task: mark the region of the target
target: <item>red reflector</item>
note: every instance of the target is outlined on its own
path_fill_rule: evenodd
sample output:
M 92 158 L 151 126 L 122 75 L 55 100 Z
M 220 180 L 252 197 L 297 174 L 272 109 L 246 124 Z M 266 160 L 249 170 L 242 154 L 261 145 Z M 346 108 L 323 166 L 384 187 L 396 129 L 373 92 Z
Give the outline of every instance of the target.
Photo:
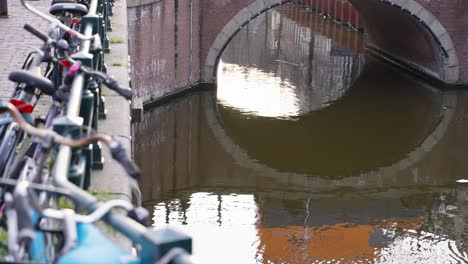
M 60 62 L 63 66 L 67 67 L 67 68 L 71 66 L 71 64 L 66 60 L 61 60 L 61 62 Z
M 11 99 L 10 102 L 12 104 L 20 111 L 18 112 L 25 113 L 32 113 L 34 109 L 34 106 L 30 104 L 20 100 L 16 99 Z

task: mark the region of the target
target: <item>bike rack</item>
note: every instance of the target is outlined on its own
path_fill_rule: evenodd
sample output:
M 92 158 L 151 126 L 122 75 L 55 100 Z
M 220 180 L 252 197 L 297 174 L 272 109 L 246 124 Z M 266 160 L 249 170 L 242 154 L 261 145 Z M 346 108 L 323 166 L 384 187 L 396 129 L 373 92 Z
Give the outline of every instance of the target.
M 145 263 L 158 259 L 171 257 L 174 263 L 187 263 L 187 253 L 191 254 L 192 244 L 192 239 L 181 232 L 170 228 L 158 230 L 148 229 L 124 215 L 108 212 L 103 220 L 134 242 L 141 246 L 141 261 Z M 95 144 L 78 150 L 67 146 L 60 146 L 53 169 L 54 181 L 55 186 L 67 189 L 76 200 L 84 206 L 83 210 L 94 211 L 100 204 L 94 196 L 83 190 L 89 186 L 90 178 L 90 167 L 97 168 L 102 168 L 103 164 L 100 145 Z M 69 131 L 77 131 L 84 125 L 98 130 L 98 121 L 105 113 L 100 87 L 93 81 L 88 81 L 84 73 L 78 73 L 73 82 L 65 115 L 54 120 L 54 129 L 65 136 L 77 137 L 80 133 L 69 133 Z M 111 0 L 91 0 L 88 14 L 82 17 L 81 26 L 81 32 L 87 40 L 81 40 L 80 51 L 72 57 L 85 65 L 101 71 L 105 70 L 104 55 L 102 51 L 94 54 L 90 53 L 92 35 L 99 34 L 102 40 L 106 43 L 106 32 L 111 30 L 109 17 L 112 12 Z M 70 180 L 67 175 L 74 175 Z
M 82 126 L 88 127 L 95 131 L 98 131 L 98 120 L 104 115 L 100 112 L 106 112 L 103 98 L 102 100 L 101 87 L 93 80 L 88 80 L 84 74 L 80 73 L 76 77 L 72 85 L 71 94 L 66 111 L 66 116 L 57 119 L 54 123 L 54 129 L 59 132 L 70 131 L 79 131 Z M 91 37 L 96 34 L 99 34 L 101 40 L 107 39 L 103 16 L 100 11 L 105 10 L 104 5 L 106 0 L 92 0 L 89 5 L 88 14 L 82 17 L 81 25 L 81 32 L 86 38 L 86 40 L 81 40 L 80 51 L 72 56 L 73 58 L 80 61 L 85 65 L 95 70 L 101 71 L 105 71 L 104 56 L 102 51 L 91 53 Z M 84 189 L 89 188 L 91 169 L 102 169 L 104 164 L 101 145 L 97 143 L 84 148 L 74 150 L 72 160 L 73 165 L 70 170 L 71 181 Z M 80 133 L 75 133 L 70 137 L 77 137 Z

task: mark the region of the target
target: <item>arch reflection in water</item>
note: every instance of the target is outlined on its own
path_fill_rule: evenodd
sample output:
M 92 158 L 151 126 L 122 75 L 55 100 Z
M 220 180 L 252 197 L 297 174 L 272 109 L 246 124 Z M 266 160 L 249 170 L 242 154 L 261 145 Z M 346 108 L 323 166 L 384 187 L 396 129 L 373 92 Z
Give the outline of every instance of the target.
M 344 28 L 330 23 L 315 15 L 310 14 L 298 20 L 297 14 L 292 11 L 301 9 L 286 6 L 262 14 L 246 26 L 245 30 L 238 33 L 230 43 L 221 58 L 218 68 L 218 98 L 221 104 L 260 116 L 282 118 L 287 118 L 303 115 L 313 110 L 317 110 L 325 107 L 345 94 L 362 69 L 364 58 L 362 54 L 364 44 L 361 35 L 355 34 L 347 38 L 352 40 L 353 45 L 341 46 L 343 40 L 332 40 L 331 32 L 335 36 L 350 35 Z M 326 26 L 328 30 L 319 30 Z
M 324 176 L 347 176 L 364 174 L 397 163 L 416 149 L 434 132 L 444 133 L 434 129 L 441 119 L 450 119 L 451 113 L 446 108 L 448 104 L 452 104 L 450 95 L 443 95 L 433 89 L 429 89 L 402 75 L 393 69 L 369 58 L 361 75 L 346 95 L 332 105 L 319 111 L 313 111 L 292 120 L 280 120 L 276 118 L 267 118 L 251 113 L 245 113 L 242 109 L 224 106 L 221 102 L 218 107 L 224 130 L 234 142 L 247 152 L 250 157 L 276 170 Z
M 204 263 L 310 263 L 342 260 L 346 263 L 369 260 L 375 263 L 440 263 L 444 261 L 451 263 L 466 262 L 468 213 L 466 203 L 467 191 L 449 185 L 456 179 L 468 176 L 468 164 L 465 160 L 468 148 L 468 124 L 465 115 L 468 98 L 465 93 L 442 93 L 424 86 L 372 60 L 368 60 L 358 80 L 334 103 L 306 108 L 297 107 L 300 116 L 272 118 L 221 105 L 216 106 L 216 96 L 211 92 L 198 93 L 152 110 L 144 116 L 143 122 L 135 126 L 135 156 L 144 173 L 140 182 L 145 206 L 154 211 L 154 223 L 158 226 L 169 224 L 179 225 L 194 237 L 195 255 Z M 283 162 L 302 156 L 316 155 L 319 145 L 304 144 L 311 141 L 311 133 L 299 133 L 304 126 L 316 129 L 318 123 L 322 125 L 314 135 L 315 144 L 329 141 L 333 131 L 341 134 L 333 138 L 345 143 L 335 148 L 336 152 L 345 150 L 346 155 L 336 156 L 323 166 L 319 163 L 314 166 L 299 162 Z M 292 85 L 300 87 L 300 82 L 312 83 L 290 77 L 300 71 L 289 73 L 276 71 L 276 77 Z M 260 74 L 290 65 L 272 58 L 272 65 L 254 65 Z M 295 142 L 296 149 L 283 154 L 281 141 Z M 269 129 L 260 133 L 253 127 L 263 128 L 265 123 Z M 240 62 L 230 64 L 247 67 Z M 300 17 L 296 22 L 301 25 Z
M 447 258 L 456 264 L 466 250 L 467 237 L 464 231 L 468 219 L 463 190 L 437 186 L 446 186 L 459 176 L 467 177 L 466 161 L 455 162 L 445 157 L 458 153 L 466 155 L 466 145 L 460 144 L 467 133 L 467 125 L 460 107 L 455 112 L 456 116 L 450 119 L 446 132 L 441 134 L 436 147 L 429 149 L 423 157 L 404 168 L 383 174 L 360 175 L 341 178 L 330 177 L 326 178 L 276 171 L 259 164 L 253 166 L 247 161 L 240 159 L 215 136 L 217 127 L 211 125 L 209 116 L 216 114 L 215 104 L 206 104 L 215 100 L 212 92 L 197 93 L 174 103 L 153 110 L 145 116 L 143 122 L 136 127 L 136 158 L 144 173 L 140 182 L 145 206 L 154 211 L 154 223 L 158 226 L 167 224 L 178 225 L 194 236 L 195 253 L 204 263 L 217 263 L 221 259 L 227 263 L 253 263 L 274 261 L 294 263 L 303 258 L 308 262 L 337 259 L 343 258 L 349 262 L 356 260 L 375 259 L 383 263 L 404 259 L 409 262 L 429 263 Z M 424 245 L 416 251 L 405 250 L 407 245 Z

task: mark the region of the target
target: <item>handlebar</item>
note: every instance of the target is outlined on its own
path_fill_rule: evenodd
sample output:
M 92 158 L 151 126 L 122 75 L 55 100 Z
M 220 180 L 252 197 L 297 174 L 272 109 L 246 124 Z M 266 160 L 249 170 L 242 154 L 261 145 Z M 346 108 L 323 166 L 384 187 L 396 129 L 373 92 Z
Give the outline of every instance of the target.
M 139 168 L 138 168 L 134 162 L 129 159 L 125 150 L 120 143 L 114 140 L 109 145 L 110 151 L 112 156 L 114 160 L 118 161 L 124 168 L 128 175 L 135 179 L 139 177 L 141 173 Z
M 24 0 L 20 0 L 23 6 L 31 12 L 46 20 L 51 23 L 55 26 L 60 28 L 65 31 L 72 36 L 80 39 L 81 40 L 90 40 L 94 38 L 93 36 L 88 37 L 72 29 L 61 22 L 57 19 L 41 12 L 30 5 Z
M 76 148 L 91 144 L 91 143 L 99 141 L 104 143 L 109 146 L 113 139 L 108 135 L 102 134 L 98 134 L 87 137 L 74 140 L 66 137 L 62 136 L 54 131 L 46 129 L 37 128 L 33 126 L 26 122 L 20 113 L 15 106 L 0 99 L 0 112 L 8 111 L 18 125 L 27 133 L 42 139 L 46 138 L 48 136 L 52 137 L 54 142 Z
M 49 38 L 45 35 L 39 31 L 28 24 L 26 24 L 22 27 L 26 30 L 40 39 L 45 42 L 47 42 Z
M 67 138 L 51 130 L 38 128 L 35 127 L 26 122 L 16 107 L 10 103 L 7 103 L 0 99 L 0 113 L 3 112 L 8 111 L 13 118 L 24 131 L 29 134 L 37 137 L 43 139 L 50 136 L 56 143 L 76 148 L 88 145 L 94 142 L 102 142 L 108 146 L 114 159 L 122 165 L 131 178 L 138 178 L 140 174 L 140 170 L 138 168 L 127 156 L 124 149 L 122 147 L 119 142 L 115 141 L 111 136 L 104 134 L 97 134 L 82 138 L 76 139 Z
M 124 88 L 121 87 L 116 80 L 104 73 L 99 71 L 92 70 L 92 69 L 81 64 L 81 62 L 73 60 L 72 58 L 67 58 L 68 62 L 69 62 L 73 64 L 70 68 L 71 69 L 73 68 L 78 70 L 74 70 L 74 72 L 79 71 L 84 73 L 95 77 L 110 89 L 115 91 L 120 95 L 128 100 L 132 98 L 133 94 L 132 90 Z
M 58 134 L 53 131 L 36 128 L 26 123 L 15 107 L 11 104 L 0 101 L 0 112 L 7 110 L 23 130 L 28 133 L 39 138 L 52 137 L 53 141 L 61 145 L 58 154 L 59 158 L 55 161 L 54 166 L 53 180 L 55 185 L 68 190 L 74 195 L 76 194 L 77 198 L 87 210 L 94 212 L 80 220 L 90 221 L 96 218 L 103 217 L 105 221 L 135 242 L 139 242 L 142 247 L 142 260 L 148 260 L 157 255 L 152 246 L 154 242 L 149 236 L 144 234 L 145 230 L 142 226 L 137 224 L 131 219 L 99 206 L 100 202 L 97 202 L 95 197 L 69 182 L 67 176 L 69 171 L 72 147 L 78 147 L 89 144 L 92 142 L 100 141 L 108 145 L 111 151 L 113 158 L 120 162 L 131 176 L 134 177 L 139 173 L 138 169 L 134 164 L 128 165 L 131 161 L 125 154 L 121 145 L 117 142 L 113 140 L 110 136 L 99 134 L 79 139 L 71 139 Z M 75 31 L 62 23 L 57 19 L 51 17 L 37 10 L 24 1 L 27 0 L 20 0 L 23 6 L 33 13 L 50 22 L 52 28 L 59 28 L 65 31 L 72 36 L 82 40 L 83 46 L 80 48 L 88 53 L 89 48 L 88 46 L 95 36 L 91 35 L 92 27 L 88 23 L 85 27 L 84 34 Z M 94 74 L 103 83 L 111 89 L 128 99 L 131 98 L 131 91 L 121 87 L 111 78 L 101 73 L 96 73 L 91 71 L 87 74 Z M 37 31 L 26 29 L 37 37 L 44 41 L 51 42 L 45 35 Z M 94 15 L 96 12 L 97 0 L 91 0 L 89 7 L 89 14 Z M 73 106 L 66 110 L 68 111 L 67 116 L 75 116 L 80 106 L 76 107 L 71 99 Z M 79 85 L 84 80 L 84 76 L 79 73 L 76 87 L 83 87 Z M 84 67 L 82 72 L 84 73 L 89 68 Z M 101 213 L 98 208 L 103 208 Z M 80 91 L 78 88 L 73 90 Z
M 132 90 L 121 87 L 117 81 L 106 74 L 103 73 L 98 71 L 94 71 L 86 67 L 85 67 L 83 71 L 87 74 L 92 75 L 98 78 L 105 85 L 110 89 L 115 91 L 120 95 L 127 99 L 128 100 L 132 99 L 133 94 Z
M 101 219 L 111 210 L 115 208 L 121 208 L 127 211 L 133 210 L 132 204 L 126 201 L 122 200 L 111 200 L 102 204 L 94 211 L 88 215 L 84 215 L 76 214 L 74 215 L 75 221 L 82 223 L 93 223 Z M 65 212 L 62 210 L 53 209 L 47 208 L 42 211 L 42 215 L 49 218 L 61 220 L 65 218 Z
M 88 75 L 96 77 L 100 81 L 110 89 L 116 92 L 128 100 L 132 98 L 133 94 L 132 90 L 121 87 L 117 81 L 111 77 L 106 74 L 99 71 L 92 70 L 92 69 L 81 64 L 81 62 L 73 59 L 65 51 L 63 54 L 67 63 L 71 65 L 69 72 L 74 76 L 78 72 L 82 72 Z M 37 37 L 45 42 L 52 42 L 55 46 L 61 50 L 68 47 L 68 45 L 60 45 L 59 41 L 52 40 L 38 30 L 26 23 L 24 26 L 25 29 Z M 100 43 L 100 38 L 97 36 L 92 38 L 96 41 Z

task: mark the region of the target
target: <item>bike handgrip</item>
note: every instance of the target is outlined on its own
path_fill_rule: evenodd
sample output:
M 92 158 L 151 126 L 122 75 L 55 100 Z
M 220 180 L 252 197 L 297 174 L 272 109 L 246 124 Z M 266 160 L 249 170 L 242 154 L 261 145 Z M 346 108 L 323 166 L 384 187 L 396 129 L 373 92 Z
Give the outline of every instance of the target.
M 119 84 L 113 79 L 109 77 L 104 80 L 104 84 L 109 88 L 112 90 L 116 91 L 118 94 L 129 100 L 132 98 L 133 94 L 132 90 L 123 88 L 119 86 Z
M 137 165 L 127 157 L 126 151 L 123 148 L 120 143 L 114 140 L 110 145 L 110 149 L 112 157 L 122 165 L 129 176 L 135 179 L 139 178 L 141 172 Z
M 124 168 L 128 175 L 135 179 L 138 179 L 141 174 L 141 172 L 137 165 L 134 162 L 127 158 L 124 159 L 120 161 L 120 163 Z
M 45 42 L 47 42 L 48 41 L 48 37 L 39 31 L 28 24 L 25 24 L 23 28 L 29 32 Z
M 132 96 L 133 98 L 133 94 L 132 90 L 119 87 L 115 87 L 113 90 L 117 92 L 118 94 L 122 96 L 128 100 L 131 100 Z

